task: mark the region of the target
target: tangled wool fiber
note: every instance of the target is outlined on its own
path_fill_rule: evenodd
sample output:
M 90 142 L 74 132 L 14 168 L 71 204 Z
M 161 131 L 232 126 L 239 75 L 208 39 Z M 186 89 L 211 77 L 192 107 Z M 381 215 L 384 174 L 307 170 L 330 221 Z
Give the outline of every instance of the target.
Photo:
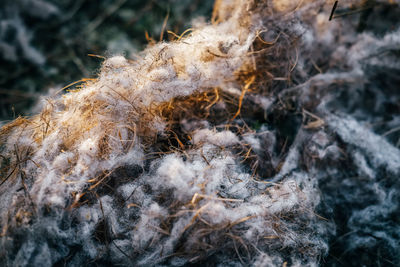
M 211 24 L 197 23 L 189 34 L 178 36 L 172 42 L 152 44 L 134 60 L 118 56 L 105 59 L 97 79 L 86 79 L 81 86 L 61 96 L 54 95 L 43 99 L 42 112 L 30 118 L 19 118 L 1 128 L 1 179 L 0 194 L 1 238 L 0 261 L 1 265 L 104 265 L 179 266 L 196 264 L 218 266 L 309 266 L 324 265 L 400 264 L 399 192 L 400 152 L 398 148 L 399 104 L 399 66 L 400 22 L 390 20 L 400 10 L 398 1 L 375 1 L 369 12 L 330 20 L 333 1 L 238 1 L 216 0 Z M 349 1 L 341 5 L 342 10 L 363 6 L 366 1 Z M 386 18 L 388 27 L 370 21 Z

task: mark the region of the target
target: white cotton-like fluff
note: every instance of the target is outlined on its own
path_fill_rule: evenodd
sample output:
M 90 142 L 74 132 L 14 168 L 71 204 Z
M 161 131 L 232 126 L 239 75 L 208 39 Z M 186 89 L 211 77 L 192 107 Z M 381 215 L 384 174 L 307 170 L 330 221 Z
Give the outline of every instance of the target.
M 65 183 L 66 188 L 58 192 L 67 196 L 87 180 L 94 179 L 100 174 L 117 165 L 123 155 L 124 146 L 129 148 L 129 143 L 139 140 L 129 140 L 134 137 L 126 135 L 123 139 L 120 128 L 124 128 L 127 120 L 131 118 L 137 110 L 145 109 L 152 105 L 170 100 L 175 97 L 189 95 L 204 88 L 223 85 L 224 80 L 232 76 L 232 72 L 240 67 L 245 60 L 245 54 L 254 37 L 249 33 L 243 41 L 239 41 L 237 37 L 232 30 L 221 35 L 219 28 L 227 28 L 224 23 L 219 26 L 204 26 L 185 39 L 184 43 L 159 44 L 147 49 L 143 60 L 132 62 L 121 56 L 117 56 L 107 59 L 103 64 L 102 70 L 97 81 L 89 84 L 80 91 L 67 94 L 58 99 L 52 100 L 52 105 L 47 105 L 47 109 L 51 110 L 58 105 L 63 107 L 49 117 L 50 124 L 38 117 L 38 123 L 44 123 L 43 127 L 47 127 L 49 132 L 45 138 L 39 137 L 41 143 L 33 156 L 33 161 L 28 162 L 27 171 L 37 168 L 37 163 L 40 167 L 38 181 L 48 180 L 52 182 L 52 178 L 45 178 L 51 174 L 50 170 L 55 167 L 61 172 L 65 171 L 65 163 L 77 165 L 69 172 L 70 177 L 64 177 L 68 181 L 73 180 L 75 184 Z M 32 126 L 18 133 L 18 131 L 8 139 L 6 145 L 11 152 L 14 143 L 30 146 L 35 145 L 32 136 L 36 128 Z M 222 133 L 213 138 L 214 145 L 231 145 L 237 141 L 233 134 Z M 229 50 L 228 54 L 229 60 L 223 60 L 212 55 L 209 51 L 218 52 L 218 44 L 228 42 Z M 165 128 L 165 122 L 156 116 L 146 124 L 155 132 L 162 133 Z M 110 145 L 108 154 L 113 158 L 104 158 L 102 162 L 97 160 L 99 153 L 105 153 L 99 150 L 100 144 L 105 137 Z M 142 154 L 140 146 L 133 146 L 132 154 Z M 62 160 L 59 153 L 68 153 L 69 161 Z M 128 130 L 133 134 L 135 126 L 128 126 Z M 211 56 L 210 60 L 204 61 L 204 59 Z M 220 67 L 229 64 L 228 68 Z M 38 188 L 43 185 L 38 185 L 33 188 Z M 56 175 L 62 177 L 61 173 Z M 85 122 L 86 118 L 90 123 Z
M 84 157 L 93 157 L 96 155 L 98 146 L 96 141 L 91 138 L 88 138 L 88 139 L 82 142 L 78 150 L 79 154 Z M 86 160 L 89 162 L 92 160 L 88 159 Z
M 105 68 L 109 68 L 114 70 L 115 69 L 121 68 L 129 66 L 128 60 L 125 57 L 121 56 L 115 56 L 106 60 L 103 64 L 103 65 Z
M 200 188 L 195 185 L 198 183 L 204 182 L 202 177 L 199 175 L 201 170 L 205 168 L 205 163 L 200 162 L 189 167 L 179 158 L 174 155 L 170 155 L 165 158 L 158 169 L 157 173 L 161 179 L 160 181 L 160 186 L 164 187 L 170 187 L 174 188 L 174 193 L 179 200 L 187 199 L 192 196 L 197 192 L 200 192 Z
M 245 135 L 247 136 L 243 136 L 244 141 L 248 144 L 255 150 L 257 151 L 261 149 L 261 147 L 260 140 L 256 138 L 252 135 Z
M 336 258 L 344 257 L 343 262 L 357 263 L 359 252 L 362 264 L 380 264 L 384 258 L 399 264 L 399 228 L 396 220 L 399 210 L 399 191 L 400 153 L 395 140 L 400 117 L 396 113 L 399 96 L 397 88 L 399 64 L 397 52 L 400 41 L 398 25 L 378 36 L 379 27 L 366 20 L 372 31 L 358 32 L 364 17 L 349 16 L 329 21 L 333 1 L 257 1 L 217 0 L 212 24 L 198 23 L 188 35 L 178 40 L 150 45 L 134 61 L 118 55 L 104 60 L 97 79 L 86 81 L 80 89 L 44 100 L 41 113 L 31 118 L 19 118 L 2 128 L 0 138 L 1 159 L 0 212 L 0 265 L 10 266 L 51 265 L 77 266 L 90 264 L 105 265 L 171 266 L 200 265 L 231 266 L 317 266 L 327 261 L 329 266 L 337 266 Z M 372 20 L 381 16 L 384 9 L 377 5 L 372 11 Z M 386 7 L 398 6 L 398 1 L 375 1 Z M 344 8 L 362 3 L 357 0 L 339 4 Z M 382 122 L 382 130 L 373 126 Z
M 193 143 L 196 144 L 207 142 L 216 146 L 231 146 L 237 144 L 239 141 L 238 137 L 233 133 L 230 131 L 224 131 L 216 133 L 211 130 L 205 129 L 204 129 L 197 131 L 193 136 Z
M 74 155 L 72 152 L 66 152 L 62 153 L 55 158 L 53 162 L 53 167 L 56 169 L 60 170 L 61 172 L 65 172 L 65 171 L 70 165 L 70 163 Z

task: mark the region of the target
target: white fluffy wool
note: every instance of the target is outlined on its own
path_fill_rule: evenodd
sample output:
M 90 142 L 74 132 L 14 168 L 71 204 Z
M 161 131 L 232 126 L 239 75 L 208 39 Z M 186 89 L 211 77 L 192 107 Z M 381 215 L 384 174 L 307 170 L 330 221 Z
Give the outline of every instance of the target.
M 378 84 L 371 81 L 370 69 L 385 66 L 391 71 L 400 69 L 398 62 L 389 57 L 374 57 L 383 49 L 390 51 L 399 47 L 398 28 L 382 37 L 367 33 L 357 34 L 352 17 L 342 21 L 350 24 L 347 33 L 340 37 L 341 21 L 327 22 L 331 6 L 324 1 L 222 1 L 216 2 L 215 24 L 198 24 L 190 35 L 179 40 L 150 46 L 133 61 L 118 55 L 105 60 L 98 78 L 87 82 L 81 89 L 48 99 L 41 113 L 29 119 L 20 118 L 2 128 L 2 164 L 7 167 L 0 188 L 1 264 L 22 266 L 42 264 L 75 266 L 88 264 L 107 265 L 180 266 L 193 264 L 235 266 L 245 265 L 264 266 L 317 266 L 329 251 L 342 251 L 334 246 L 337 241 L 356 254 L 363 246 L 372 250 L 382 243 L 393 261 L 400 260 L 393 252 L 398 248 L 399 227 L 392 221 L 399 209 L 399 182 L 393 178 L 399 174 L 399 149 L 356 121 L 358 105 L 354 90 L 346 91 L 347 86 L 356 86 L 363 93 L 369 90 L 379 95 Z M 214 102 L 207 102 L 205 111 L 215 114 L 215 118 L 185 118 L 177 122 L 170 121 L 161 114 L 176 102 L 214 89 L 221 88 Z M 224 118 L 220 124 L 218 114 L 228 109 L 232 99 L 244 102 L 242 113 Z M 333 85 L 337 92 L 352 94 L 343 105 L 338 94 L 325 93 Z M 258 89 L 249 88 L 251 79 L 240 78 L 253 71 Z M 167 151 L 162 151 L 163 138 L 170 137 Z M 180 128 L 179 136 L 169 126 L 173 123 Z M 332 114 L 332 106 L 339 109 L 338 115 Z M 190 136 L 184 145 L 179 138 Z M 347 1 L 357 6 L 362 1 Z M 338 45 L 332 46 L 332 40 L 339 40 Z M 378 105 L 386 98 L 376 98 Z M 327 62 L 326 52 L 333 63 Z M 394 186 L 388 189 L 387 180 Z M 355 239 L 352 244 L 346 235 Z M 264 48 L 254 51 L 261 44 Z
M 203 26 L 183 41 L 169 44 L 162 43 L 148 49 L 144 52 L 142 60 L 131 62 L 120 56 L 110 58 L 103 63 L 103 68 L 97 81 L 87 85 L 83 90 L 67 94 L 56 100 L 49 100 L 45 109 L 50 115 L 45 118 L 45 114 L 35 119 L 28 128 L 16 129 L 6 143 L 6 150 L 11 152 L 15 149 L 14 144 L 35 151 L 26 167 L 26 172 L 30 173 L 34 170 L 39 172 L 37 179 L 37 191 L 30 192 L 34 197 L 38 196 L 42 203 L 42 191 L 51 190 L 45 194 L 55 194 L 65 200 L 55 188 L 51 189 L 46 187 L 60 182 L 59 177 L 65 175 L 65 168 L 71 168 L 68 179 L 72 183 L 66 185 L 65 196 L 85 185 L 87 181 L 96 177 L 99 173 L 108 171 L 118 166 L 125 153 L 123 144 L 131 141 L 137 144 L 132 147 L 138 155 L 142 153 L 138 140 L 130 140 L 129 132 L 135 132 L 134 125 L 127 125 L 127 121 L 135 122 L 140 119 L 140 112 L 146 112 L 151 105 L 168 101 L 175 97 L 189 95 L 200 90 L 222 85 L 244 62 L 246 53 L 254 37 L 251 33 L 246 33 L 245 27 L 241 37 L 233 30 L 237 20 L 233 19 L 218 26 Z M 99 160 L 97 156 L 99 144 L 104 135 L 112 142 L 107 159 Z M 154 116 L 151 121 L 145 122 L 153 132 L 164 132 L 164 122 Z M 74 155 L 71 162 L 59 160 L 59 155 L 65 153 L 62 146 L 67 146 Z M 229 48 L 223 58 L 218 58 L 209 53 L 221 53 L 217 47 L 222 44 Z M 46 127 L 47 136 L 34 137 L 37 127 Z M 81 118 L 85 116 L 90 120 L 90 125 Z M 72 141 L 70 136 L 75 134 L 79 132 Z M 43 139 L 38 142 L 35 138 Z M 60 165 L 63 161 L 66 165 Z

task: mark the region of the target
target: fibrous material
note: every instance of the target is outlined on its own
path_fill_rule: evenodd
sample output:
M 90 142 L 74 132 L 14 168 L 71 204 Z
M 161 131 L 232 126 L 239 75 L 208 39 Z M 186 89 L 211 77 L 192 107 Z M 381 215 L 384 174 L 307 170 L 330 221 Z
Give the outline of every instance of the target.
M 1 128 L 1 179 L 0 194 L 1 238 L 0 261 L 1 265 L 92 265 L 183 266 L 194 264 L 216 266 L 297 266 L 381 264 L 400 264 L 399 190 L 400 152 L 396 138 L 400 121 L 399 59 L 400 31 L 399 23 L 391 19 L 399 9 L 397 1 L 339 1 L 341 11 L 373 3 L 366 13 L 329 19 L 334 1 L 238 1 L 216 0 L 211 23 L 196 23 L 190 34 L 175 37 L 174 41 L 151 45 L 133 60 L 116 55 L 104 61 L 98 77 L 65 94 L 43 97 L 41 113 L 29 118 L 19 118 Z M 372 21 L 385 18 L 387 27 Z

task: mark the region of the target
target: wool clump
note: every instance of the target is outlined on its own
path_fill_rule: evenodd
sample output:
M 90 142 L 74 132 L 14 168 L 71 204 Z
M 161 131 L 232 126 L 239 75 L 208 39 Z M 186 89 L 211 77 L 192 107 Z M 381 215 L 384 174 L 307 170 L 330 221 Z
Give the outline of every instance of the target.
M 102 265 L 181 266 L 193 264 L 223 266 L 336 266 L 343 262 L 351 264 L 379 264 L 383 260 L 398 263 L 400 230 L 395 218 L 399 214 L 400 184 L 397 178 L 400 170 L 400 152 L 394 129 L 400 122 L 396 109 L 400 96 L 396 86 L 399 81 L 399 22 L 382 34 L 380 26 L 361 16 L 349 16 L 328 21 L 332 6 L 325 1 L 232 1 L 218 0 L 215 5 L 211 23 L 197 23 L 190 33 L 171 41 L 150 45 L 133 60 L 118 55 L 104 60 L 98 77 L 67 93 L 44 98 L 42 112 L 29 118 L 19 118 L 3 126 L 0 133 L 1 153 L 0 218 L 1 235 L 0 264 L 26 266 L 39 264 L 74 266 L 92 264 Z M 399 11 L 399 1 L 377 1 L 377 5 L 371 12 L 372 19 L 383 19 L 383 13 Z M 360 5 L 363 1 L 345 3 L 344 8 Z M 383 120 L 378 129 L 370 125 Z M 364 24 L 371 28 L 362 30 Z

